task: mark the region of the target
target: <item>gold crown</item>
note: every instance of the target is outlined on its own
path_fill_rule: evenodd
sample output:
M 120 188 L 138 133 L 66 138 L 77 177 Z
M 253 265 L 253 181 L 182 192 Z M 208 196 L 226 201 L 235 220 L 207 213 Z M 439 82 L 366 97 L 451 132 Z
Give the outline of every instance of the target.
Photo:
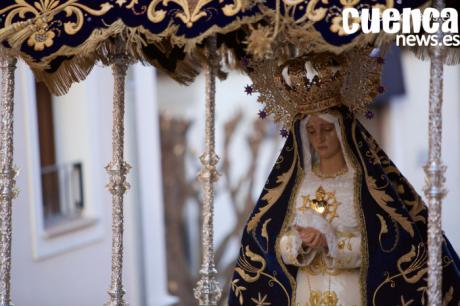
M 370 48 L 351 51 L 345 54 L 337 55 L 329 53 L 309 54 L 288 60 L 279 66 L 275 59 L 267 59 L 249 63 L 248 73 L 253 82 L 252 89 L 260 94 L 257 100 L 265 105 L 264 110 L 267 114 L 273 114 L 275 122 L 281 122 L 285 128 L 289 128 L 295 115 L 299 113 L 309 114 L 323 111 L 331 107 L 344 104 L 352 111 L 365 111 L 379 92 L 382 61 L 370 56 Z

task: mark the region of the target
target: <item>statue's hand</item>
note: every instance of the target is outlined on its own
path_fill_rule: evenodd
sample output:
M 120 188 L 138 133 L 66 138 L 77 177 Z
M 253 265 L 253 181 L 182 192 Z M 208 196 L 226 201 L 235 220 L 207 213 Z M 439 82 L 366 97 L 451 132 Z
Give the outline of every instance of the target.
M 302 241 L 304 246 L 308 247 L 317 248 L 325 248 L 327 251 L 327 241 L 325 235 L 316 229 L 312 227 L 308 227 L 304 228 L 305 227 L 296 226 L 296 230 L 297 230 Z

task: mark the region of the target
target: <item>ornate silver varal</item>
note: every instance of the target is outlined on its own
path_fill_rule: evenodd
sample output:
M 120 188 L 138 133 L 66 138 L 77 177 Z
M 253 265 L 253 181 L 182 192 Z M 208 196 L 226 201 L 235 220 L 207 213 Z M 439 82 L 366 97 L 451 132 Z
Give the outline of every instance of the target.
M 0 142 L 0 214 L 0 306 L 8 306 L 12 305 L 10 292 L 11 266 L 11 251 L 12 229 L 12 201 L 16 196 L 18 192 L 15 186 L 15 178 L 17 174 L 17 169 L 13 167 L 13 153 L 14 97 L 14 73 L 17 59 L 5 55 L 0 57 L 1 81 L 1 105 Z
M 214 194 L 214 184 L 218 178 L 218 173 L 216 169 L 216 165 L 219 159 L 215 152 L 215 89 L 216 71 L 218 63 L 218 59 L 216 49 L 216 39 L 213 37 L 208 40 L 208 62 L 205 70 L 206 84 L 206 115 L 205 130 L 206 146 L 204 154 L 200 158 L 202 168 L 199 174 L 199 178 L 202 183 L 203 187 L 202 232 L 202 263 L 200 271 L 200 279 L 194 291 L 195 298 L 199 301 L 199 305 L 204 306 L 217 305 L 221 295 L 221 289 L 215 278 L 217 273 L 214 260 L 213 231 L 213 218 L 214 210 L 213 206 Z
M 442 305 L 442 241 L 443 243 L 441 214 L 442 200 L 446 194 L 444 187 L 446 169 L 441 160 L 442 130 L 443 74 L 443 50 L 440 46 L 432 49 L 431 62 L 431 69 L 429 107 L 429 156 L 428 161 L 424 168 L 426 175 L 426 179 L 425 194 L 428 200 L 428 206 L 429 210 L 428 219 L 428 248 L 429 252 L 428 261 L 428 304 L 431 306 L 438 306 Z M 444 1 L 435 0 L 434 5 L 437 9 L 444 7 Z M 442 33 L 437 33 L 440 38 Z
M 110 54 L 114 79 L 113 116 L 112 139 L 112 160 L 105 168 L 110 176 L 110 180 L 107 186 L 112 195 L 112 259 L 111 286 L 108 292 L 111 299 L 104 305 L 109 306 L 123 306 L 128 305 L 123 299 L 124 293 L 122 279 L 123 253 L 123 198 L 130 186 L 126 181 L 126 177 L 131 167 L 128 163 L 124 161 L 124 123 L 125 103 L 124 99 L 125 79 L 128 67 L 130 63 L 130 57 L 120 45 L 118 48 L 114 48 L 114 54 Z

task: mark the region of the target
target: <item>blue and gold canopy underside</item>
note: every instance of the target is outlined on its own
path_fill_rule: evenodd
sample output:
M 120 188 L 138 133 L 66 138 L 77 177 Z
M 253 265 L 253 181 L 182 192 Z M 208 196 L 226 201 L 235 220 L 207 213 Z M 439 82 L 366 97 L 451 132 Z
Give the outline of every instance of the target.
M 361 43 L 368 43 L 363 34 L 344 35 L 341 25 L 341 14 L 344 7 L 354 7 L 358 9 L 377 7 L 412 8 L 424 6 L 427 0 L 219 0 L 2 0 L 0 4 L 0 39 L 5 50 L 25 60 L 34 71 L 39 79 L 43 80 L 55 95 L 65 93 L 73 82 L 83 79 L 96 61 L 95 52 L 109 37 L 122 34 L 137 59 L 153 64 L 181 82 L 188 83 L 199 71 L 200 56 L 192 56 L 203 47 L 203 40 L 212 35 L 217 35 L 219 44 L 231 49 L 239 54 L 256 54 L 263 49 L 274 48 L 283 43 L 298 43 L 297 47 L 310 51 L 331 51 L 338 53 Z

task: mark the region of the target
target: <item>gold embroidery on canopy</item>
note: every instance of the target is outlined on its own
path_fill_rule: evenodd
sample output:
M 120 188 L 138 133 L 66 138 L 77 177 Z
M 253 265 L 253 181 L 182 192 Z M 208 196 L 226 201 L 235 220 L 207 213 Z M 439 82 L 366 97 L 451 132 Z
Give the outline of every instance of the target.
M 98 9 L 94 9 L 80 3 L 76 0 L 70 0 L 61 3 L 61 0 L 42 0 L 33 2 L 33 4 L 19 0 L 15 0 L 15 4 L 0 10 L 0 14 L 8 12 L 5 19 L 4 28 L 11 26 L 15 17 L 25 18 L 26 14 L 32 14 L 35 18 L 29 19 L 31 23 L 28 27 L 19 31 L 10 37 L 8 41 L 13 48 L 18 49 L 24 40 L 29 39 L 27 43 L 37 51 L 42 51 L 45 47 L 49 47 L 53 45 L 53 39 L 56 34 L 50 27 L 53 22 L 53 17 L 59 12 L 64 11 L 68 17 L 75 15 L 76 22 L 67 21 L 63 24 L 65 33 L 73 35 L 79 32 L 83 26 L 85 20 L 83 16 L 84 12 L 94 16 L 102 16 L 112 9 L 113 5 L 108 1 L 100 4 Z
M 179 6 L 181 9 L 176 12 L 176 17 L 180 19 L 187 27 L 191 28 L 195 22 L 202 18 L 209 16 L 214 8 L 206 8 L 204 7 L 214 1 L 219 3 L 222 1 L 210 0 L 197 0 L 193 1 L 187 0 L 155 0 L 149 3 L 147 10 L 147 16 L 150 21 L 154 23 L 158 23 L 163 21 L 166 15 L 167 11 L 163 9 L 157 9 L 158 4 L 165 6 L 172 2 Z M 247 3 L 249 1 L 239 0 L 235 0 L 234 4 L 227 4 L 222 8 L 223 12 L 226 16 L 233 16 L 240 12 L 240 10 L 248 8 L 243 3 L 243 2 Z
M 0 10 L 0 14 L 6 14 L 4 26 L 0 31 L 0 40 L 7 40 L 12 48 L 4 51 L 12 56 L 19 57 L 26 61 L 34 72 L 38 80 L 43 81 L 54 95 L 61 95 L 66 93 L 74 82 L 82 81 L 89 73 L 97 60 L 105 60 L 97 51 L 98 47 L 111 36 L 123 35 L 128 47 L 128 52 L 138 58 L 146 61 L 160 69 L 164 68 L 146 55 L 142 49 L 146 42 L 154 45 L 165 52 L 173 46 L 182 46 L 187 54 L 194 52 L 198 54 L 202 51 L 194 47 L 205 39 L 214 33 L 227 33 L 239 28 L 243 25 L 253 23 L 261 19 L 263 15 L 250 16 L 239 19 L 225 26 L 212 25 L 197 36 L 191 38 L 176 34 L 179 25 L 172 23 L 160 33 L 152 33 L 142 25 L 135 27 L 128 27 L 120 19 L 104 28 L 95 29 L 80 45 L 76 46 L 63 45 L 56 51 L 38 61 L 30 55 L 20 51 L 23 44 L 31 38 L 29 44 L 36 49 L 43 50 L 55 44 L 56 32 L 60 29 L 50 29 L 51 24 L 61 23 L 64 32 L 70 35 L 78 33 L 84 26 L 85 18 L 81 19 L 82 13 L 91 16 L 103 16 L 114 7 L 109 1 L 99 4 L 98 9 L 92 8 L 79 4 L 79 0 L 68 0 L 56 6 L 62 0 L 36 0 L 37 5 L 32 5 L 21 0 L 15 0 L 15 3 Z M 201 63 L 184 59 L 184 61 L 179 61 L 174 71 L 165 71 L 180 83 L 187 83 L 193 80 L 200 68 Z M 255 4 L 251 1 L 244 1 L 239 5 L 242 0 L 237 0 L 234 4 L 224 5 L 222 9 L 226 15 L 231 11 L 235 12 L 239 8 L 243 11 Z M 60 20 L 54 19 L 57 14 L 64 11 L 68 14 L 75 14 L 77 21 L 70 21 L 63 24 Z M 68 57 L 69 59 L 61 63 L 53 72 L 49 72 L 50 65 L 57 57 Z M 117 2 L 129 10 L 134 10 L 138 0 L 121 1 Z M 172 44 L 165 47 L 161 42 L 166 40 Z M 34 18 L 25 18 L 26 13 L 33 14 Z M 21 21 L 12 22 L 17 15 Z M 146 7 L 141 13 L 145 13 Z

